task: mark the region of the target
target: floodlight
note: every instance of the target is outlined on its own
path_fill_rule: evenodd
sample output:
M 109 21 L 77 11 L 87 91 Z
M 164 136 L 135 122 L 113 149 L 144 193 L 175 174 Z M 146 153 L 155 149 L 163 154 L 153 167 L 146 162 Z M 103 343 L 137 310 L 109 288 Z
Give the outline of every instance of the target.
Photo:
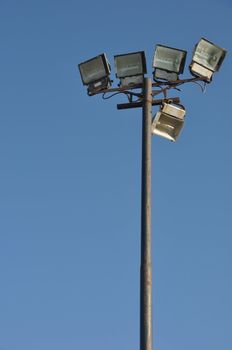
M 147 74 L 145 53 L 142 51 L 138 51 L 140 52 L 135 52 L 126 54 L 118 55 L 114 56 L 115 64 L 116 75 L 120 80 L 120 85 L 122 86 L 138 84 L 143 83 L 143 79 L 145 72 Z
M 111 82 L 109 77 L 110 73 L 110 65 L 107 59 L 105 54 L 104 53 L 102 54 L 97 56 L 93 58 L 78 65 L 82 80 L 83 84 L 88 86 L 88 92 L 90 95 L 93 94 L 98 91 L 105 89 L 109 87 Z
M 193 75 L 203 77 L 208 82 L 210 82 L 215 71 L 218 71 L 224 59 L 226 54 L 226 50 L 222 48 L 203 38 L 199 42 L 195 47 L 191 64 L 190 65 L 190 70 Z
M 178 75 L 182 73 L 183 73 L 187 52 L 184 50 L 182 50 L 161 45 L 156 45 L 155 54 L 154 53 L 153 64 L 153 68 L 155 68 L 154 72 L 153 73 L 154 79 L 160 79 L 170 81 L 174 81 L 178 79 Z
M 154 134 L 165 138 L 171 141 L 176 141 L 183 127 L 184 122 L 185 110 L 183 106 L 171 104 L 169 103 L 163 103 L 159 112 L 157 112 L 153 119 L 152 124 L 152 134 Z

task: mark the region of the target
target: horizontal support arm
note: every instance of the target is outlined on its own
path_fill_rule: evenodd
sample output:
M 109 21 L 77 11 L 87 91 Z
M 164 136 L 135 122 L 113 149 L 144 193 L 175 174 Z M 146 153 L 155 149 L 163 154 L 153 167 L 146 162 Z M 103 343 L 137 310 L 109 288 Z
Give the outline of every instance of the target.
M 143 101 L 138 101 L 140 102 L 133 102 L 129 103 L 117 104 L 117 108 L 118 110 L 134 108 L 138 108 L 143 106 Z M 153 100 L 152 103 L 153 106 L 157 105 L 161 105 L 164 102 L 178 104 L 180 101 L 179 97 L 172 97 L 174 98 L 161 99 Z
M 173 81 L 169 82 L 170 81 L 156 82 L 152 83 L 152 87 L 172 86 L 195 82 L 200 81 L 205 81 L 205 78 L 199 77 L 193 77 L 195 78 L 191 78 Z M 90 94 L 90 96 L 94 96 L 95 95 L 108 93 L 123 92 L 128 92 L 131 90 L 140 89 L 144 86 L 141 84 L 137 84 L 139 85 L 130 85 L 122 87 L 105 89 L 106 90 L 101 90 Z

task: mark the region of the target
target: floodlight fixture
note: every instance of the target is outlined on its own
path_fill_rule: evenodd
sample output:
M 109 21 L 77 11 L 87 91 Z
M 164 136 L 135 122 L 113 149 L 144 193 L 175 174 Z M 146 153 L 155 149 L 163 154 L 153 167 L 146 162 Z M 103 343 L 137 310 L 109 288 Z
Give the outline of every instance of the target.
M 204 38 L 201 38 L 199 42 L 195 47 L 193 54 L 192 61 L 190 65 L 190 72 L 195 76 L 205 78 L 205 82 L 210 82 L 212 78 L 214 72 L 218 71 L 225 57 L 227 51 L 224 49 L 216 45 Z
M 82 80 L 83 84 L 88 86 L 88 93 L 91 95 L 95 93 L 96 92 L 109 88 L 111 84 L 110 77 L 110 65 L 105 54 L 106 53 L 103 53 L 91 59 L 81 63 L 78 65 Z
M 143 82 L 144 74 L 148 73 L 147 72 L 146 65 L 145 51 L 138 51 L 140 52 L 135 52 L 126 54 L 122 54 L 114 56 L 116 75 L 116 77 L 120 79 L 120 86 L 125 86 L 129 85 L 142 84 Z
M 152 134 L 160 136 L 175 142 L 178 137 L 179 136 L 184 124 L 185 110 L 183 106 L 181 105 L 176 105 L 168 103 L 163 103 L 159 112 L 157 112 L 153 119 L 152 124 Z
M 170 81 L 174 81 L 178 79 L 178 75 L 183 73 L 187 52 L 187 51 L 174 48 L 158 44 L 156 47 L 153 60 L 153 68 L 155 69 L 153 73 L 154 80 L 158 79 Z
M 184 125 L 186 112 L 178 97 L 168 97 L 171 89 L 179 90 L 179 86 L 188 83 L 198 83 L 204 92 L 205 82 L 210 82 L 215 71 L 219 70 L 226 54 L 225 50 L 202 38 L 195 48 L 190 66 L 190 70 L 194 77 L 179 80 L 179 75 L 183 73 L 187 54 L 186 51 L 162 45 L 156 45 L 153 61 L 153 77 L 155 82 L 149 77 L 144 76 L 147 72 L 146 65 L 145 53 L 141 51 L 118 55 L 114 56 L 116 76 L 120 81 L 119 86 L 110 88 L 111 83 L 110 76 L 110 65 L 104 53 L 80 64 L 79 68 L 83 84 L 87 86 L 89 95 L 101 93 L 104 100 L 122 94 L 128 99 L 127 103 L 117 104 L 117 109 L 142 108 L 142 132 L 141 139 L 142 147 L 141 156 L 142 160 L 141 165 L 141 237 L 140 304 L 140 350 L 152 350 L 152 335 L 153 331 L 152 322 L 152 252 L 151 201 L 152 193 L 151 189 L 152 179 L 151 173 L 152 147 L 151 135 L 156 135 L 174 142 L 179 138 Z M 152 111 L 152 106 L 160 106 L 158 111 L 153 118 Z M 158 94 L 163 94 L 163 98 L 156 99 Z

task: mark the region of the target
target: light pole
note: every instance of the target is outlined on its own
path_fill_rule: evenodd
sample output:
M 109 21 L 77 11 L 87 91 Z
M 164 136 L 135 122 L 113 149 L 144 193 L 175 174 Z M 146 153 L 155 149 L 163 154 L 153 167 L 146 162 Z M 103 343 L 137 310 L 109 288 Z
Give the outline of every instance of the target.
M 142 172 L 141 195 L 141 256 L 140 279 L 140 349 L 152 350 L 152 265 L 151 242 L 151 135 L 152 107 L 152 82 L 150 78 L 144 78 L 143 89 L 142 138 Z
M 110 98 L 119 93 L 127 96 L 129 103 L 118 104 L 117 109 L 142 108 L 142 159 L 141 204 L 141 255 L 140 278 L 140 350 L 153 350 L 152 333 L 152 261 L 151 238 L 151 140 L 152 134 L 160 136 L 175 142 L 184 124 L 185 110 L 178 97 L 167 97 L 168 92 L 186 83 L 210 83 L 213 75 L 220 67 L 226 54 L 225 50 L 203 38 L 196 45 L 189 68 L 193 78 L 179 80 L 179 74 L 183 73 L 187 52 L 161 45 L 156 46 L 153 63 L 153 74 L 154 82 L 149 78 L 143 76 L 147 73 L 145 55 L 143 51 L 115 56 L 116 75 L 120 80 L 119 88 L 111 88 L 110 71 L 110 65 L 104 53 L 80 64 L 79 68 L 83 84 L 88 86 L 88 94 L 92 96 L 98 94 L 103 94 L 103 98 Z M 153 105 L 159 105 L 161 110 L 152 118 L 152 109 Z M 154 99 L 160 92 L 165 96 L 161 99 Z M 109 97 L 104 96 L 111 93 Z

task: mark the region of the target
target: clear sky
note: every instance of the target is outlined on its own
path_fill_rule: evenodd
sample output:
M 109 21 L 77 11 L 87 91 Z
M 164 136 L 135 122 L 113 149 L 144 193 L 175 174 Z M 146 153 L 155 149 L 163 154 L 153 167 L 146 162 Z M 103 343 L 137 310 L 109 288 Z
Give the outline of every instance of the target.
M 232 287 L 231 272 L 232 264 L 231 181 L 232 175 L 231 152 L 232 148 L 231 85 L 231 54 L 232 50 L 231 29 L 232 5 L 230 0 L 162 1 L 134 1 L 14 0 L 1 0 L 0 11 L 0 263 L 0 350 L 139 350 L 139 283 L 140 251 L 141 109 L 117 111 L 115 104 L 126 101 L 122 95 L 103 102 L 100 96 L 88 97 L 80 79 L 76 64 L 106 51 L 111 63 L 115 54 L 145 50 L 149 76 L 154 48 L 157 43 L 188 50 L 185 77 L 189 76 L 187 67 L 190 62 L 193 47 L 202 36 L 229 50 L 221 71 L 217 73 L 204 95 L 196 84 L 185 86 L 179 94 L 187 110 L 186 123 L 180 139 L 175 144 L 157 137 L 152 140 L 152 197 L 153 269 L 154 300 L 153 305 L 154 349 L 161 350 L 232 350 Z M 112 71 L 115 87 L 117 82 Z

